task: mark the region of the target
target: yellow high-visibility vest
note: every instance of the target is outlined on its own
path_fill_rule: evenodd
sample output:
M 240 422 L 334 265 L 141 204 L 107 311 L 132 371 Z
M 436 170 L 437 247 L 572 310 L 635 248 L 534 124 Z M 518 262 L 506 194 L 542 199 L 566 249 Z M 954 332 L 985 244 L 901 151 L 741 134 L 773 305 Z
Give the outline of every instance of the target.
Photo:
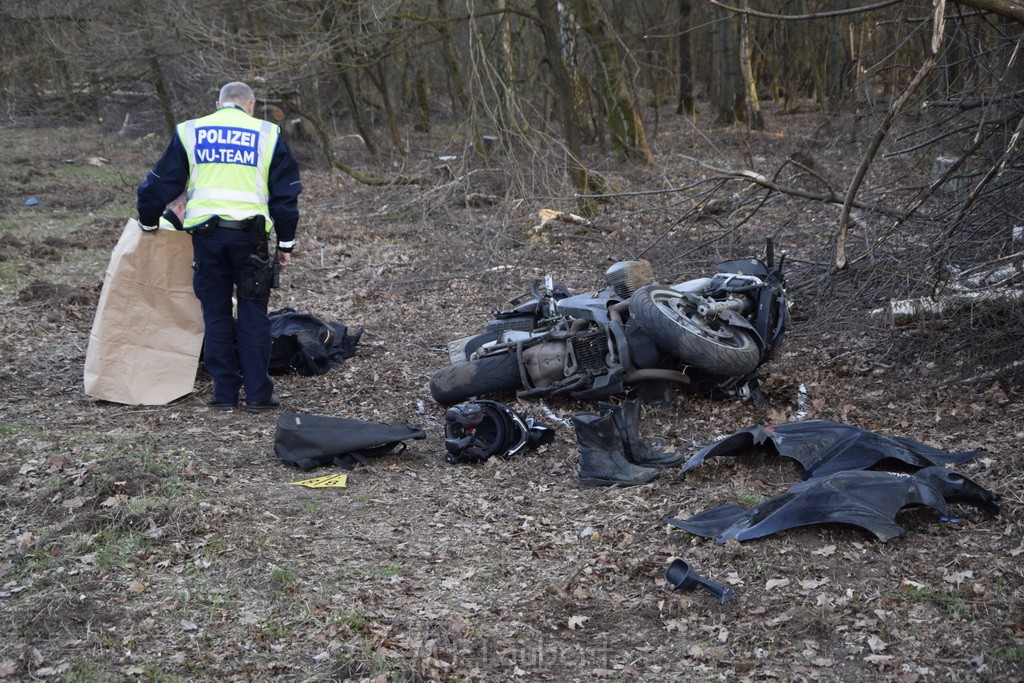
M 207 116 L 186 121 L 178 125 L 177 132 L 184 146 L 189 162 L 189 176 L 185 217 L 183 223 L 186 230 L 195 227 L 214 215 L 235 220 L 242 220 L 260 214 L 266 216 L 267 234 L 273 228 L 268 208 L 268 177 L 271 160 L 280 132 L 278 125 L 248 115 L 241 109 L 231 106 L 226 106 Z

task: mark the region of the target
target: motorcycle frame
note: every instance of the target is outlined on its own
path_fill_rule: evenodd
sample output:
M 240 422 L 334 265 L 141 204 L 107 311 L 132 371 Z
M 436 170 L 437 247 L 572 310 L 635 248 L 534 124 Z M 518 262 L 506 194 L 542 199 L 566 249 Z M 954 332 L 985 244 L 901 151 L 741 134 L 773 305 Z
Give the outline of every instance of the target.
M 506 353 L 515 354 L 523 388 L 516 393 L 521 398 L 567 394 L 578 399 L 600 399 L 629 390 L 633 384 L 646 380 L 666 380 L 682 384 L 690 384 L 689 368 L 682 371 L 659 367 L 636 368 L 630 350 L 628 323 L 628 301 L 623 299 L 610 287 L 594 292 L 572 295 L 564 287 L 554 284 L 550 275 L 534 285 L 531 298 L 506 311 L 497 311 L 487 330 L 495 332 L 497 339 L 483 343 L 465 358 L 476 359 Z M 700 297 L 715 298 L 725 295 L 727 304 L 714 307 L 713 313 L 731 325 L 751 331 L 762 356 L 758 369 L 766 361 L 781 340 L 788 317 L 781 258 L 777 267 L 773 263 L 773 248 L 769 241 L 767 263 L 755 258 L 735 260 L 718 264 L 715 275 L 667 286 L 683 295 L 690 293 Z M 603 331 L 606 347 L 604 362 L 607 372 L 599 373 L 588 370 L 565 377 L 547 386 L 538 386 L 529 373 L 525 352 L 536 345 L 548 343 L 563 344 L 568 357 L 574 356 L 573 338 L 580 335 L 579 322 Z M 763 379 L 755 371 L 744 377 L 721 377 L 714 388 L 728 395 L 747 396 Z M 533 330 L 502 329 L 502 323 L 518 319 L 522 324 L 532 319 Z M 451 342 L 450 348 L 463 344 L 478 335 Z

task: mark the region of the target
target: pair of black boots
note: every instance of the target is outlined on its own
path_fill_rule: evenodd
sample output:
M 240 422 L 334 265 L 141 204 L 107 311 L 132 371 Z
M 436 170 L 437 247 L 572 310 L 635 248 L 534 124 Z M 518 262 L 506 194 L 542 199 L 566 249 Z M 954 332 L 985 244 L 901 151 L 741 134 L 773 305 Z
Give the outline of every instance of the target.
M 667 453 L 650 449 L 642 440 L 639 433 L 640 405 L 638 401 L 631 401 L 621 405 L 599 402 L 599 412 L 576 412 L 572 417 L 580 450 L 579 479 L 582 486 L 630 486 L 646 484 L 655 479 L 660 473 L 660 469 L 681 464 L 683 457 L 677 453 Z

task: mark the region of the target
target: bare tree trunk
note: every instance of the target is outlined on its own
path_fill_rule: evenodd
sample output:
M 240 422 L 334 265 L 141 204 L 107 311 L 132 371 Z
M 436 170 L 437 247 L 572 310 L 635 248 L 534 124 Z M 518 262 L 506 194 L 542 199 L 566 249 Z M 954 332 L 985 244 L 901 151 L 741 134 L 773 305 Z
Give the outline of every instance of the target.
M 760 108 L 756 84 L 751 63 L 751 47 L 749 25 L 747 13 L 740 15 L 740 41 L 739 50 L 740 66 L 746 95 L 745 100 L 749 125 L 752 130 L 764 130 L 764 118 Z M 740 6 L 744 9 L 748 8 L 749 0 L 741 0 Z
M 417 115 L 415 127 L 417 131 L 426 133 L 430 131 L 431 127 L 431 118 L 429 104 L 429 84 L 425 75 L 423 66 L 419 65 L 415 67 L 414 81 L 413 85 L 416 104 Z
M 372 127 L 368 125 L 363 114 L 362 104 L 356 87 L 347 71 L 343 71 L 338 74 L 347 101 L 354 126 L 361 137 L 365 146 L 373 158 L 379 158 L 380 152 Z
M 330 166 L 347 174 L 360 183 L 373 186 L 394 185 L 416 185 L 425 183 L 422 178 L 409 177 L 401 175 L 388 177 L 371 176 L 338 160 L 334 150 L 330 133 L 324 122 L 314 113 L 310 111 L 305 111 L 298 107 L 296 102 L 292 101 L 289 106 L 311 124 L 324 157 Z
M 731 124 L 744 118 L 743 104 L 744 100 L 740 71 L 738 19 L 729 16 L 717 8 L 714 13 L 716 18 L 713 45 L 714 68 L 717 76 L 715 99 L 717 111 L 717 121 L 721 124 Z
M 678 60 L 679 70 L 679 93 L 676 113 L 693 117 L 696 111 L 693 93 L 693 67 L 690 36 L 691 26 L 691 0 L 679 0 Z
M 347 104 L 354 128 L 361 138 L 366 149 L 374 159 L 379 158 L 380 152 L 372 127 L 366 119 L 362 101 L 357 84 L 349 71 L 355 67 L 349 65 L 355 61 L 349 59 L 342 45 L 334 44 L 330 52 L 333 62 L 331 69 L 334 73 L 329 75 L 339 82 Z M 342 14 L 344 7 L 340 4 L 331 6 L 318 17 L 319 28 L 329 37 L 340 30 L 357 34 L 358 30 L 353 18 Z
M 825 77 L 828 108 L 830 112 L 838 112 L 842 106 L 849 98 L 849 83 L 848 76 L 849 62 L 848 51 L 846 45 L 847 33 L 844 27 L 845 20 L 840 17 L 829 17 L 828 22 L 828 39 L 827 62 Z
M 865 32 L 862 22 L 849 22 L 850 57 L 852 73 L 851 80 L 854 88 L 863 91 L 858 95 L 863 97 L 863 101 L 868 108 L 873 110 L 875 101 L 873 86 L 863 63 L 864 41 Z
M 821 41 L 807 40 L 812 32 L 808 31 L 803 37 L 803 43 L 810 55 L 810 59 L 807 65 L 811 83 L 813 97 L 818 106 L 825 110 L 827 99 L 827 56 L 828 40 L 823 41 L 824 53 Z M 804 12 L 808 12 L 808 0 L 802 0 L 802 8 Z
M 455 50 L 451 34 L 450 21 L 446 4 L 447 0 L 436 0 L 440 20 L 436 27 L 442 38 L 442 53 L 455 94 L 464 114 L 468 116 L 471 115 L 471 104 L 459 65 L 459 60 Z
M 384 62 L 380 60 L 372 67 L 366 69 L 367 74 L 380 94 L 385 116 L 395 152 L 403 159 L 407 158 L 408 153 L 399 127 L 397 114 L 392 104 Z
M 502 144 L 507 145 L 511 136 L 521 137 L 530 135 L 529 123 L 520 110 L 516 71 L 517 62 L 515 48 L 517 41 L 513 31 L 512 20 L 514 15 L 508 12 L 508 0 L 499 0 L 499 8 L 503 13 L 499 20 L 498 72 L 501 77 L 498 84 L 500 89 L 498 108 L 498 114 L 501 126 L 505 133 L 502 137 Z
M 443 45 L 442 54 L 457 98 L 464 113 L 468 118 L 471 125 L 473 146 L 477 153 L 483 156 L 486 154 L 480 129 L 480 124 L 467 90 L 452 36 L 451 23 L 446 4 L 448 0 L 436 0 L 440 21 L 435 25 L 441 36 Z
M 643 122 L 634 97 L 630 90 L 622 64 L 624 57 L 619 51 L 616 35 L 593 0 L 574 0 L 581 24 L 594 46 L 597 59 L 598 73 L 597 79 L 610 131 L 613 148 L 626 159 L 653 166 L 654 160 L 649 147 Z
M 588 172 L 582 161 L 580 112 L 577 106 L 576 90 L 572 76 L 567 65 L 564 43 L 561 39 L 561 25 L 557 0 L 536 0 L 536 6 L 543 35 L 548 63 L 551 68 L 557 108 L 565 142 L 567 155 L 567 172 L 574 185 L 581 194 L 589 193 Z M 597 207 L 592 200 L 581 198 L 579 208 L 584 215 L 594 215 Z
M 158 55 L 153 51 L 149 51 L 150 70 L 153 75 L 153 82 L 164 120 L 168 130 L 168 135 L 173 135 L 177 123 L 173 111 L 172 101 L 170 95 L 160 62 Z

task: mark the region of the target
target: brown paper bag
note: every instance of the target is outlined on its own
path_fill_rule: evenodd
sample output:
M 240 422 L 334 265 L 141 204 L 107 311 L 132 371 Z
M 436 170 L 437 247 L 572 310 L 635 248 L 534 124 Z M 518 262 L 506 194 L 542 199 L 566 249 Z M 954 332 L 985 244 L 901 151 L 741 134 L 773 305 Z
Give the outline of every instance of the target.
M 84 374 L 85 393 L 92 397 L 125 404 L 163 405 L 193 391 L 204 330 L 200 305 L 192 290 L 192 249 L 190 235 L 166 228 L 144 233 L 135 219 L 129 219 L 113 252 L 106 274 L 93 324 L 86 355 Z

